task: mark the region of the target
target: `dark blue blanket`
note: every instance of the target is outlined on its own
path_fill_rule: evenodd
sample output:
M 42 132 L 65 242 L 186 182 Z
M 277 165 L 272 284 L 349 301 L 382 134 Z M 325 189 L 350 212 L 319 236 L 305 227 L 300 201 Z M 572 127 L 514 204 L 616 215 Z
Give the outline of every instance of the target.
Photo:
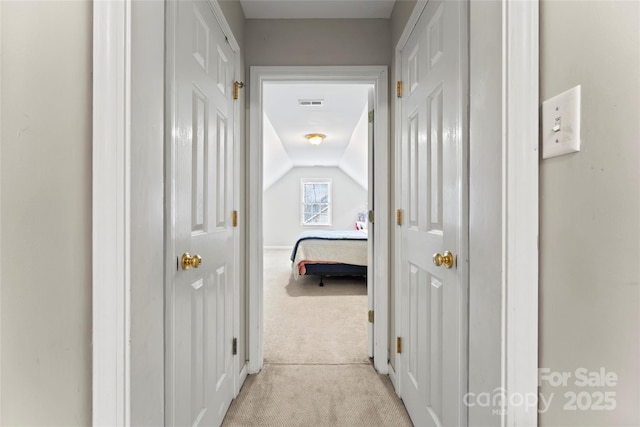
M 293 249 L 291 260 L 293 263 L 300 242 L 304 240 L 367 240 L 367 235 L 365 232 L 358 230 L 308 230 L 301 233 Z

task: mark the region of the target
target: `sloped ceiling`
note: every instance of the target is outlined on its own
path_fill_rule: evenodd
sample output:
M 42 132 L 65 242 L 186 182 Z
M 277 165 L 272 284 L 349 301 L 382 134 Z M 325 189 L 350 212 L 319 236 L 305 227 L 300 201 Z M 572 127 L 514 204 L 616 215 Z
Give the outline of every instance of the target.
M 268 188 L 284 176 L 287 172 L 293 168 L 293 164 L 289 156 L 285 150 L 278 135 L 266 114 L 264 114 L 263 121 L 263 142 L 264 146 L 263 155 L 263 159 L 265 167 L 265 173 L 263 179 L 263 185 L 265 189 Z
M 368 189 L 368 112 L 369 110 L 368 105 L 365 105 L 360 118 L 354 130 L 350 143 L 347 147 L 340 161 L 339 166 L 342 170 L 364 188 Z
M 246 19 L 263 19 L 280 18 L 285 19 L 308 18 L 332 18 L 336 19 L 343 18 L 363 19 L 372 18 L 390 18 L 395 0 L 240 0 Z
M 276 82 L 264 84 L 263 112 L 265 117 L 263 130 L 264 150 L 263 182 L 265 190 L 278 180 L 290 169 L 297 166 L 328 166 L 339 167 L 363 187 L 367 189 L 367 121 L 369 85 L 340 84 L 336 83 L 307 83 Z M 326 135 L 324 142 L 317 146 L 312 145 L 305 139 L 305 135 L 310 133 L 322 133 Z M 323 100 L 322 107 L 304 107 L 299 105 L 299 100 Z

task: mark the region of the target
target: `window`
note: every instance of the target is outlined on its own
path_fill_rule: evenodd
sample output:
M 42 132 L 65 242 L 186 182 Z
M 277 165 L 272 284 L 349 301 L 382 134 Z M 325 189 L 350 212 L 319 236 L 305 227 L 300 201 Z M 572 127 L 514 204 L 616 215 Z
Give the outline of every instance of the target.
M 331 181 L 327 179 L 302 179 L 302 226 L 331 226 Z

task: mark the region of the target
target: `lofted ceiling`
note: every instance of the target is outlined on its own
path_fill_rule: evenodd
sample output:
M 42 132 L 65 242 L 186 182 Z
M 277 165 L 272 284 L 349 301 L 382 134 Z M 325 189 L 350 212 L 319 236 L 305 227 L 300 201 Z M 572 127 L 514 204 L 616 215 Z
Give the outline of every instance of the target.
M 240 0 L 246 19 L 300 19 L 304 18 L 317 19 L 330 19 L 351 18 L 355 19 L 390 18 L 395 0 Z
M 367 141 L 368 93 L 372 86 L 364 84 L 272 82 L 265 83 L 263 95 L 264 124 L 263 128 L 264 150 L 264 189 L 268 188 L 293 167 L 312 166 L 339 167 L 363 187 L 367 187 Z M 313 146 L 305 139 L 305 135 L 310 133 L 321 133 L 327 136 L 321 145 Z M 300 106 L 300 100 L 322 101 L 323 106 Z

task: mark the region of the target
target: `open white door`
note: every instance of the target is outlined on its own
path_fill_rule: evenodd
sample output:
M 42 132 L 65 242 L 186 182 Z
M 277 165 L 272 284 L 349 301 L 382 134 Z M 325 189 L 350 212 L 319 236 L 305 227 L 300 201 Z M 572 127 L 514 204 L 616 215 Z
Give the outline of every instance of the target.
M 404 222 L 400 229 L 400 263 L 402 316 L 400 368 L 402 397 L 415 426 L 465 425 L 466 419 L 463 397 L 466 390 L 466 299 L 466 280 L 456 262 L 458 257 L 466 257 L 461 239 L 465 238 L 462 205 L 466 187 L 463 159 L 466 141 L 464 121 L 467 106 L 463 101 L 466 73 L 460 69 L 461 55 L 466 49 L 466 42 L 461 34 L 463 2 L 431 1 L 427 4 L 402 53 L 401 63 L 403 90 L 401 106 L 402 124 L 401 159 L 401 193 Z
M 368 229 L 368 237 L 369 241 L 368 248 L 368 261 L 367 290 L 369 316 L 368 331 L 368 357 L 374 358 L 374 339 L 375 335 L 374 326 L 374 319 L 373 317 L 375 300 L 374 295 L 375 290 L 373 277 L 374 247 L 374 230 L 370 223 Z M 368 165 L 367 169 L 368 177 L 368 208 L 373 210 L 375 193 L 374 170 L 374 152 L 375 146 L 374 141 L 375 131 L 374 127 L 375 107 L 375 93 L 373 87 L 368 90 L 368 110 L 369 114 L 368 119 Z
M 167 151 L 167 186 L 170 205 L 168 223 L 166 329 L 166 425 L 220 425 L 234 395 L 233 349 L 234 289 L 236 282 L 234 230 L 232 222 L 234 183 L 233 93 L 234 55 L 207 1 L 190 1 L 168 2 L 168 91 L 167 95 L 170 147 Z

